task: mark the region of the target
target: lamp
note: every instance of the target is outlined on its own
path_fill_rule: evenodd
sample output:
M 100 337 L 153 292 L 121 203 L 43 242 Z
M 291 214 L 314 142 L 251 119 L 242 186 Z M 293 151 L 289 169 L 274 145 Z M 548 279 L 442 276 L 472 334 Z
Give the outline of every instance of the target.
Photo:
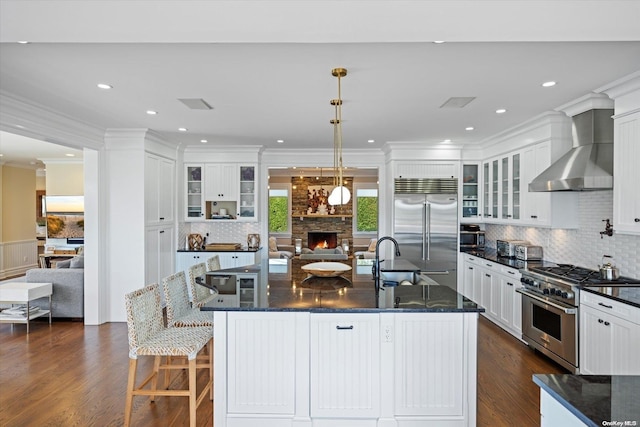
M 347 69 L 343 68 L 336 68 L 332 70 L 332 75 L 338 79 L 338 98 L 330 101 L 331 105 L 335 106 L 335 118 L 330 121 L 334 128 L 334 182 L 335 186 L 328 198 L 329 205 L 342 205 L 348 203 L 351 196 L 350 192 L 343 184 L 342 142 L 342 129 L 341 108 L 342 104 L 341 93 L 341 78 L 347 76 Z

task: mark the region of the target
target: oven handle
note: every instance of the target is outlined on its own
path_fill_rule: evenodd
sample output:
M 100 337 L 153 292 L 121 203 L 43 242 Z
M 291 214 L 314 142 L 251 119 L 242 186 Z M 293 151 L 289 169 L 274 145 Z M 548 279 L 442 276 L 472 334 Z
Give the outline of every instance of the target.
M 564 312 L 565 314 L 569 314 L 573 315 L 577 314 L 577 309 L 574 307 L 568 307 L 557 304 L 544 299 L 521 288 L 517 289 L 516 288 L 516 292 L 520 293 L 532 299 L 543 303 L 560 310 Z

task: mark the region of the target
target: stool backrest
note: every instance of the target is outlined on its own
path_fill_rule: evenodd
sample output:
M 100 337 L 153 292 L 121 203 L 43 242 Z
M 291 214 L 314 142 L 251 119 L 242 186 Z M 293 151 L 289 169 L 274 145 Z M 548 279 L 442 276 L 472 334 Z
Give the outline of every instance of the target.
M 176 321 L 190 313 L 192 309 L 189 299 L 188 287 L 185 272 L 181 271 L 162 279 L 162 281 L 166 306 L 167 324 L 168 326 L 172 326 Z
M 211 292 L 206 286 L 200 285 L 196 282 L 196 278 L 202 278 L 204 281 L 207 270 L 205 263 L 200 263 L 193 265 L 188 268 L 189 284 L 191 294 L 191 300 L 194 307 L 199 305 L 202 301 L 204 301 L 211 296 Z
M 155 283 L 129 293 L 125 294 L 125 304 L 127 317 L 128 337 L 130 353 L 134 353 L 136 348 L 143 344 L 151 337 L 164 327 L 160 295 L 159 285 Z

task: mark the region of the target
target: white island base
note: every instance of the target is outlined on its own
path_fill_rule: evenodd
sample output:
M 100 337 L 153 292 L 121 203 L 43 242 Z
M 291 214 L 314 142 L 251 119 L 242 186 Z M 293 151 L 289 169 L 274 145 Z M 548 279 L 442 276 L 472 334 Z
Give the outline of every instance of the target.
M 214 426 L 219 427 L 263 427 L 304 426 L 377 427 L 476 426 L 477 312 L 321 312 L 268 310 L 264 311 L 215 311 L 214 378 Z

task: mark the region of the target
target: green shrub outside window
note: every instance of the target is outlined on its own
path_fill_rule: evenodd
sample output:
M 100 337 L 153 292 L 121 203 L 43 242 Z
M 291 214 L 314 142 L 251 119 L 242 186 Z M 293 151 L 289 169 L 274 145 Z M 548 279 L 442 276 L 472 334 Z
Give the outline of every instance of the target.
M 275 233 L 284 232 L 288 232 L 288 226 L 289 222 L 288 217 L 288 196 L 269 196 L 269 232 Z
M 357 209 L 356 216 L 356 232 L 377 232 L 378 220 L 378 205 L 377 190 L 368 190 L 360 191 L 359 189 L 358 194 L 363 193 L 367 195 L 356 195 L 356 202 Z M 370 195 L 372 192 L 377 195 L 373 196 Z

